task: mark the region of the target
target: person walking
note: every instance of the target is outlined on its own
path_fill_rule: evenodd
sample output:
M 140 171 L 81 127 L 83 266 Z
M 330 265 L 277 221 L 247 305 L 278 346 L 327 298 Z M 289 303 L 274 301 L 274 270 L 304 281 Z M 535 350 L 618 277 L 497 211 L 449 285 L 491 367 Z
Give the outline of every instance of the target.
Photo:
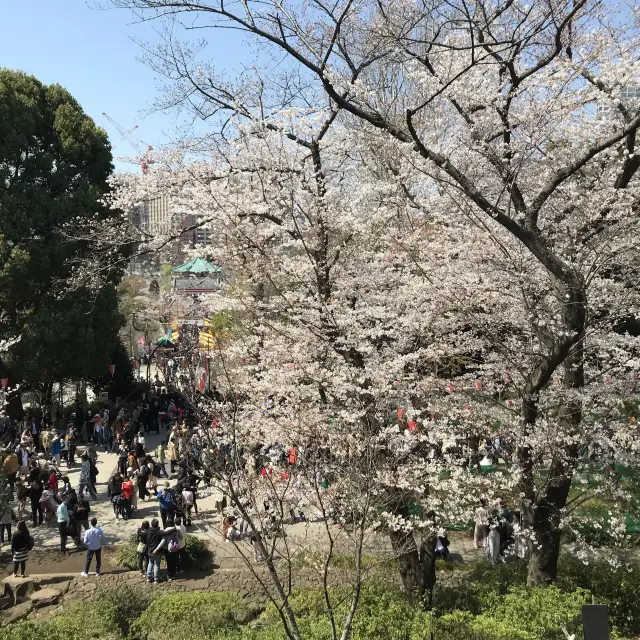
M 169 440 L 166 451 L 167 456 L 170 462 L 170 473 L 174 474 L 177 460 L 177 450 L 175 442 L 173 440 Z
M 83 494 L 79 494 L 77 503 L 75 509 L 74 518 L 78 527 L 78 536 L 80 532 L 79 529 L 81 525 L 84 531 L 85 532 L 89 530 L 89 524 L 90 504 Z
M 165 467 L 166 461 L 166 444 L 163 440 L 156 449 L 156 459 L 160 470 L 159 475 L 162 475 L 167 478 L 169 477 Z
M 86 488 L 94 501 L 97 500 L 98 496 L 91 480 L 91 462 L 88 455 L 86 453 L 81 456 L 81 466 L 79 483 L 77 494 L 81 496 Z
M 75 463 L 75 455 L 77 444 L 77 437 L 75 429 L 71 426 L 68 431 L 67 440 L 68 453 L 67 462 L 67 468 L 71 468 Z
M 35 526 L 43 524 L 43 519 L 44 515 L 41 503 L 40 502 L 44 488 L 38 475 L 34 475 L 30 485 L 29 491 L 31 503 L 33 525 Z
M 8 503 L 4 512 L 0 513 L 0 547 L 4 545 L 5 541 L 5 531 L 7 535 L 7 542 L 11 545 L 12 537 L 12 522 L 14 518 L 14 515 L 9 504 Z
M 127 520 L 131 517 L 133 502 L 135 488 L 132 479 L 129 475 L 124 476 L 121 488 L 120 508 L 123 519 Z
M 55 462 L 56 467 L 59 468 L 61 464 L 62 443 L 58 435 L 55 435 L 51 442 L 51 455 Z
M 59 505 L 56 513 L 59 533 L 60 537 L 60 543 L 61 553 L 68 555 L 70 555 L 66 548 L 66 545 L 69 532 L 70 517 L 68 509 L 68 505 L 71 500 L 70 496 L 66 496 L 61 504 Z
M 85 545 L 87 546 L 87 553 L 85 567 L 84 571 L 80 575 L 87 578 L 92 559 L 95 555 L 96 561 L 96 570 L 95 575 L 100 576 L 101 560 L 101 550 L 104 539 L 104 534 L 102 529 L 97 526 L 97 520 L 94 516 L 90 522 L 91 526 L 89 530 L 85 531 L 83 540 Z
M 20 568 L 22 578 L 26 577 L 26 563 L 29 552 L 34 547 L 34 541 L 29 532 L 25 520 L 20 520 L 17 525 L 17 531 L 12 539 L 11 545 L 14 567 L 13 576 L 18 578 L 18 569 Z
M 162 541 L 162 531 L 160 528 L 158 520 L 154 518 L 151 522 L 151 525 L 145 536 L 145 547 L 148 558 L 147 573 L 147 583 L 158 582 L 161 558 L 159 548 Z

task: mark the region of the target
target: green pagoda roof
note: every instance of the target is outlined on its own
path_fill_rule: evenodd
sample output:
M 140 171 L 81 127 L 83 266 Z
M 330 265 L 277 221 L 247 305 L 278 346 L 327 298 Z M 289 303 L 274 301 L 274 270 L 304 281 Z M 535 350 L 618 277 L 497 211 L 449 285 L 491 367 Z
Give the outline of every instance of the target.
M 172 272 L 177 273 L 191 273 L 195 274 L 218 273 L 222 271 L 221 267 L 213 265 L 201 258 L 194 258 L 181 265 L 177 266 L 172 269 Z

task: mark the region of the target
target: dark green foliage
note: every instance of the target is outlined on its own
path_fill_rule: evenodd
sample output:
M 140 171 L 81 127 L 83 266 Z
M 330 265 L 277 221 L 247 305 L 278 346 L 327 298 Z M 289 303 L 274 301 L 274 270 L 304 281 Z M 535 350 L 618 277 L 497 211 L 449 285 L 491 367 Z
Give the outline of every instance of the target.
M 44 85 L 31 75 L 0 68 L 0 247 L 0 329 L 5 338 L 20 335 L 22 339 L 11 350 L 7 358 L 10 385 L 23 381 L 29 386 L 45 390 L 47 381 L 96 376 L 108 365 L 121 323 L 113 285 L 120 274 L 105 273 L 108 285 L 97 294 L 84 288 L 66 289 L 72 266 L 90 250 L 87 243 L 67 236 L 63 230 L 68 223 L 116 215 L 101 202 L 109 187 L 107 180 L 112 171 L 110 146 L 106 135 L 84 112 L 72 96 L 59 85 Z
M 565 591 L 570 592 L 577 588 L 587 589 L 593 594 L 596 603 L 608 605 L 610 621 L 621 634 L 635 635 L 640 634 L 640 569 L 637 564 L 626 567 L 615 569 L 605 561 L 592 561 L 586 565 L 578 559 L 566 554 L 560 557 L 558 586 Z
M 97 393 L 108 391 L 110 401 L 115 402 L 117 397 L 123 401 L 136 394 L 137 386 L 133 369 L 126 347 L 118 340 L 111 354 L 109 363 L 101 373 L 97 376 L 92 378 L 90 382 L 93 390 Z M 108 367 L 113 364 L 115 367 L 113 377 L 111 374 Z

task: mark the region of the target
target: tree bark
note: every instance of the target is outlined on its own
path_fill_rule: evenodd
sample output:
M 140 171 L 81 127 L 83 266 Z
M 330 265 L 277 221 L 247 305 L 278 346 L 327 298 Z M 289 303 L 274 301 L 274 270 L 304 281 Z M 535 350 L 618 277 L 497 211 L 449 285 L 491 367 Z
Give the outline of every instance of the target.
M 433 589 L 436 581 L 435 562 L 435 551 L 436 539 L 435 535 L 427 537 L 418 548 L 412 532 L 390 530 L 389 534 L 393 549 L 397 558 L 398 568 L 408 600 L 411 604 L 423 606 L 427 610 L 431 608 Z
M 561 514 L 566 505 L 578 454 L 578 447 L 573 443 L 557 450 L 550 464 L 548 478 L 542 495 L 524 508 L 525 522 L 531 529 L 535 536 L 530 547 L 530 556 L 527 581 L 529 585 L 547 585 L 556 580 L 560 545 Z M 575 341 L 562 363 L 564 388 L 570 391 L 584 387 L 584 342 L 586 318 L 586 296 L 583 283 L 573 283 L 566 288 L 568 301 L 564 308 L 564 322 L 567 329 L 567 335 L 575 335 Z M 582 402 L 578 399 L 570 397 L 559 411 L 558 420 L 561 431 L 572 442 L 579 431 L 582 420 Z M 531 484 L 528 493 L 531 497 L 535 490 L 534 478 L 531 474 L 528 479 Z

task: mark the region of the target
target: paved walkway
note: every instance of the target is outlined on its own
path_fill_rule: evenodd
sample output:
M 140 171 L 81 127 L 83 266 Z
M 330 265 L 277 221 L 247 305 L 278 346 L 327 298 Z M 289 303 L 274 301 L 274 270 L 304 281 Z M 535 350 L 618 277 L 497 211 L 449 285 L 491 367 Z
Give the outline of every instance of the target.
M 96 517 L 106 536 L 106 544 L 115 545 L 128 541 L 137 530 L 143 519 L 160 518 L 158 500 L 140 501 L 133 518 L 127 521 L 116 520 L 112 506 L 107 496 L 107 485 L 109 478 L 117 466 L 118 455 L 99 450 L 97 465 L 99 472 L 96 489 L 98 494 L 98 501 L 91 501 L 91 515 Z M 189 533 L 206 541 L 214 554 L 215 562 L 221 568 L 242 568 L 245 564 L 242 555 L 252 557 L 252 551 L 248 543 L 241 543 L 238 550 L 232 543 L 222 541 L 220 516 L 214 513 L 214 497 L 204 490 L 199 492 L 199 517 L 194 517 Z M 288 554 L 293 555 L 325 548 L 327 544 L 326 525 L 322 522 L 306 522 L 287 526 L 287 541 L 278 541 L 282 549 L 286 545 Z M 36 550 L 51 549 L 52 552 L 59 547 L 59 537 L 55 521 L 41 526 L 33 527 L 29 524 L 31 533 L 34 537 Z M 482 555 L 473 548 L 473 540 L 460 534 L 452 539 L 451 551 L 467 561 L 474 561 Z M 366 552 L 374 555 L 391 554 L 388 537 L 380 535 L 371 535 L 365 543 Z M 342 553 L 352 553 L 353 544 L 347 531 L 332 527 L 333 532 L 337 539 L 337 548 Z M 166 433 L 158 435 L 145 434 L 147 450 L 153 452 L 162 439 L 166 439 Z M 69 470 L 63 468 L 74 488 L 78 485 L 80 464 Z M 5 545 L 3 557 L 10 550 Z M 71 549 L 74 543 L 68 542 Z

